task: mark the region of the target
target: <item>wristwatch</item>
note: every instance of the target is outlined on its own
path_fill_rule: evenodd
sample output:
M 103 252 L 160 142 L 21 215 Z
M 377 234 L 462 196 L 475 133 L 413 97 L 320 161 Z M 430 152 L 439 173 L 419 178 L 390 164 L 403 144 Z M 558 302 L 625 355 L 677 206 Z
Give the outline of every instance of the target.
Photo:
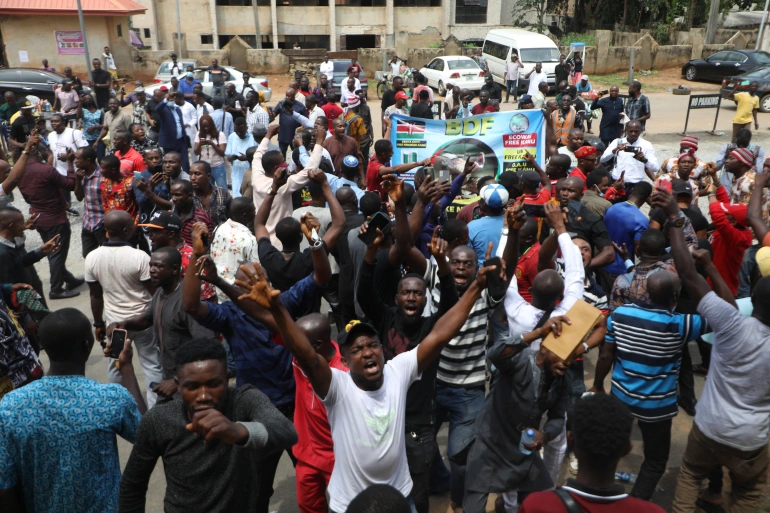
M 276 196 L 276 193 L 273 192 L 273 190 L 272 186 L 270 186 L 267 191 L 267 195 L 270 196 Z
M 682 228 L 685 223 L 685 221 L 683 217 L 677 217 L 676 219 L 672 220 L 667 220 L 665 224 L 666 227 Z
M 502 227 L 502 235 L 508 236 L 509 232 L 509 228 L 508 227 L 504 227 L 503 229 Z
M 106 326 L 105 322 L 101 321 L 103 322 L 94 322 L 93 325 L 94 328 L 102 328 L 106 327 Z
M 590 350 L 591 349 L 586 342 L 582 342 L 582 345 L 584 349 L 584 354 L 588 353 Z

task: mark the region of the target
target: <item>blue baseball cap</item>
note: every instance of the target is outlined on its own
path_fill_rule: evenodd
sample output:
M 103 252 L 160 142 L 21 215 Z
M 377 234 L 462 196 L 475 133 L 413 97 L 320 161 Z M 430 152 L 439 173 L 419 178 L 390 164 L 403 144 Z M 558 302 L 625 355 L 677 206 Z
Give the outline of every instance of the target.
M 485 186 L 481 189 L 480 194 L 481 197 L 490 208 L 497 209 L 503 208 L 507 203 L 509 199 L 509 194 L 505 187 L 497 183 L 493 183 Z

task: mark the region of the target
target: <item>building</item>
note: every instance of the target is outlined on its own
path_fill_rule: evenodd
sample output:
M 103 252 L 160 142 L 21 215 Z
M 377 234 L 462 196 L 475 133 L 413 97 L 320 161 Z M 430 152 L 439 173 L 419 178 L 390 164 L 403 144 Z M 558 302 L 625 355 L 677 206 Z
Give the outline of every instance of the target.
M 4 46 L 3 60 L 9 67 L 40 67 L 44 58 L 60 72 L 67 66 L 82 76 L 87 73 L 84 45 L 78 17 L 76 0 L 3 0 L 0 4 L 0 38 Z M 109 45 L 119 71 L 122 69 L 132 71 L 133 67 L 131 53 L 129 16 L 143 14 L 146 8 L 131 0 L 81 0 L 91 58 L 101 57 L 104 47 Z
M 214 50 L 222 48 L 236 35 L 256 49 L 256 43 L 253 1 L 257 1 L 262 48 L 291 48 L 296 41 L 302 48 L 325 48 L 335 51 L 362 48 L 417 48 L 440 42 L 451 34 L 461 41 L 482 41 L 489 29 L 513 25 L 513 1 L 509 0 L 179 0 L 180 22 L 188 50 Z M 146 14 L 132 17 L 132 26 L 137 29 L 145 44 L 155 50 L 171 50 L 175 48 L 174 34 L 177 30 L 176 2 L 172 0 L 136 0 L 147 9 Z

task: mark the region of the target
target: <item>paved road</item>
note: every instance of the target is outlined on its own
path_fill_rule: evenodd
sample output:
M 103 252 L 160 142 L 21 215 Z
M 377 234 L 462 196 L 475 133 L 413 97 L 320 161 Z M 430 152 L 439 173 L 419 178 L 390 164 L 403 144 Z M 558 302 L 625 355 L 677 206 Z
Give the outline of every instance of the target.
M 677 154 L 679 146 L 679 137 L 673 134 L 680 131 L 683 124 L 686 105 L 684 98 L 666 94 L 651 95 L 653 119 L 648 126 L 648 139 L 654 143 L 660 160 Z M 691 425 L 691 418 L 682 413 L 674 419 L 670 463 L 668 471 L 660 483 L 659 492 L 653 499 L 667 510 L 672 501 L 678 467 Z M 271 502 L 271 510 L 283 513 L 298 513 L 294 495 L 294 473 L 289 458 L 284 456 L 279 467 L 275 482 L 275 493 Z M 701 137 L 700 157 L 707 160 L 714 159 L 720 147 L 730 140 L 726 137 L 711 136 L 704 133 L 712 125 L 700 121 L 691 132 Z M 147 512 L 163 512 L 163 496 L 165 492 L 165 480 L 160 462 L 156 467 L 150 482 L 147 499 Z M 83 276 L 83 260 L 81 256 L 80 231 L 81 225 L 80 218 L 71 218 L 73 236 L 67 264 L 69 269 L 77 276 Z M 87 365 L 87 376 L 101 382 L 107 382 L 107 365 L 99 348 L 96 344 Z M 641 438 L 638 429 L 634 428 L 633 438 L 634 446 L 632 452 L 620 462 L 620 470 L 637 473 L 642 460 Z M 91 317 L 87 288 L 83 285 L 81 295 L 75 298 L 50 302 L 52 308 L 74 307 L 80 309 Z M 448 494 L 431 498 L 431 513 L 449 512 Z M 592 352 L 587 359 L 585 374 L 589 388 L 592 383 L 596 352 Z M 45 260 L 35 265 L 47 291 L 49 280 L 48 265 Z M 126 463 L 132 446 L 120 438 L 118 444 L 122 466 Z M 374 97 L 371 102 L 376 134 L 380 134 L 379 103 Z M 719 128 L 730 133 L 731 109 L 729 113 L 721 112 Z M 762 123 L 762 130 L 756 135 L 756 142 L 767 147 L 770 135 Z M 41 240 L 36 232 L 28 232 L 27 248 L 37 248 Z M 27 214 L 28 208 L 17 191 L 15 205 Z M 440 447 L 446 448 L 446 425 L 439 434 Z M 702 391 L 704 380 L 700 377 L 695 377 L 697 395 Z M 144 378 L 141 374 L 141 367 L 136 363 L 140 385 L 144 387 Z M 698 116 L 706 117 L 713 114 L 713 110 L 698 111 Z M 693 345 L 693 358 L 696 363 L 701 361 Z M 768 124 L 770 118 L 761 114 L 760 121 Z M 512 104 L 503 104 L 503 110 L 511 110 Z M 47 360 L 44 354 L 42 359 L 47 369 Z M 492 511 L 493 505 L 491 501 L 487 511 Z

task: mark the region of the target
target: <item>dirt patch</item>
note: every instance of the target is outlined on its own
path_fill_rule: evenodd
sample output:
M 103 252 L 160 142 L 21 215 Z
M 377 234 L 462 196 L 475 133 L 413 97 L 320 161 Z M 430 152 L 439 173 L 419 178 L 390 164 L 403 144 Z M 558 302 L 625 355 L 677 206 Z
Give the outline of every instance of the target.
M 653 92 L 667 92 L 681 85 L 689 88 L 695 93 L 711 93 L 718 92 L 721 87 L 721 83 L 701 82 L 689 82 L 682 76 L 680 68 L 673 68 L 660 71 L 656 70 L 637 72 L 634 75 L 634 79 L 642 83 L 643 87 L 642 91 L 646 94 Z M 626 86 L 621 85 L 628 79 L 628 72 L 618 72 L 613 74 L 603 75 L 591 75 L 590 80 L 593 86 L 594 90 L 606 89 L 613 85 L 620 86 L 621 92 L 625 92 Z

